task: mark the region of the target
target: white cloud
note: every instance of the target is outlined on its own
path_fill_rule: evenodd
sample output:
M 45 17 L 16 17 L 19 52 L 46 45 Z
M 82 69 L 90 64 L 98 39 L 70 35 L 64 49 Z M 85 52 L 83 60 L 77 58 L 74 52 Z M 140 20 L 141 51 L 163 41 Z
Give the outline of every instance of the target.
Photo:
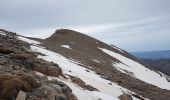
M 165 46 L 170 47 L 167 43 L 170 42 L 166 37 L 169 37 L 170 30 L 170 15 L 169 11 L 170 7 L 170 0 L 11 0 L 4 0 L 0 2 L 0 28 L 3 28 L 7 30 L 15 31 L 20 34 L 28 36 L 39 37 L 44 38 L 51 35 L 56 29 L 63 28 L 67 28 L 75 30 L 81 32 L 86 33 L 103 41 L 114 44 L 127 50 L 139 50 L 139 43 L 141 48 L 145 48 L 144 44 L 146 43 L 144 38 L 140 38 L 146 36 L 147 39 L 148 34 L 155 36 L 155 38 L 149 40 L 153 42 L 148 45 L 154 49 L 165 48 Z M 165 35 L 165 37 L 162 37 L 154 34 L 161 34 L 161 33 Z M 129 38 L 134 38 L 138 38 L 133 40 Z M 155 45 L 159 43 L 159 47 Z M 166 43 L 163 41 L 169 41 Z

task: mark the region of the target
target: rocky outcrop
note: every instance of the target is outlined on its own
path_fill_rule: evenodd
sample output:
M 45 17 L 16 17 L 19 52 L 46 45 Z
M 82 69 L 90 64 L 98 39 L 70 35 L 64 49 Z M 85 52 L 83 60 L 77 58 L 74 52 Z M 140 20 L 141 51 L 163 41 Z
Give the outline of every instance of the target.
M 72 76 L 68 75 L 71 79 L 73 83 L 75 83 L 86 90 L 93 91 L 97 91 L 99 90 L 95 88 L 90 85 L 87 85 L 84 81 L 79 78 L 75 76 Z
M 31 65 L 32 69 L 32 70 L 37 71 L 44 74 L 45 75 L 49 76 L 53 76 L 57 77 L 62 76 L 65 78 L 64 73 L 63 75 L 62 70 L 57 64 L 53 63 L 47 64 L 49 63 L 36 62 L 32 62 L 32 67 Z

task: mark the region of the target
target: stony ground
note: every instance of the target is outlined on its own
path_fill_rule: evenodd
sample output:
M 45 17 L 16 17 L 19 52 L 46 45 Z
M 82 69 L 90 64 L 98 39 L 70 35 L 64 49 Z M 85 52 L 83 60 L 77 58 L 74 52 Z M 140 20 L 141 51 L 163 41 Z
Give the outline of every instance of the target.
M 72 91 L 67 85 L 62 82 L 58 81 L 57 79 L 49 80 L 47 76 L 51 76 L 67 78 L 63 75 L 61 68 L 56 64 L 52 62 L 48 62 L 41 59 L 38 59 L 37 56 L 40 53 L 34 52 L 30 49 L 30 44 L 27 43 L 22 41 L 18 40 L 16 34 L 11 32 L 4 31 L 5 30 L 0 30 L 2 32 L 2 31 L 6 32 L 4 34 L 0 34 L 0 100 L 15 100 L 17 97 L 17 100 L 77 100 L 76 96 L 72 93 Z M 43 74 L 44 75 L 40 75 L 39 73 Z

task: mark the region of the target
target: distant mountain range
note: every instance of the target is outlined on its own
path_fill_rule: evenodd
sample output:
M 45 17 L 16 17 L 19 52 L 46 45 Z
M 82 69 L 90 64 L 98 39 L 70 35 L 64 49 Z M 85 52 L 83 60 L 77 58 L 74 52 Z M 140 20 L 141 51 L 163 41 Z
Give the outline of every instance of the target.
M 139 58 L 146 59 L 163 59 L 164 58 L 165 59 L 170 58 L 170 50 L 166 50 L 162 51 L 156 51 L 142 52 L 132 52 L 133 55 Z

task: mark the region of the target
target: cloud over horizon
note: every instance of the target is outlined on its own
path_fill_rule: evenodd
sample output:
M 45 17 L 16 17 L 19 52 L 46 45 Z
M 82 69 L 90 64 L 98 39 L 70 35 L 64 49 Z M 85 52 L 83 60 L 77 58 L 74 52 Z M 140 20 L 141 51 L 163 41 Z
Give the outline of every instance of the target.
M 169 45 L 170 39 L 168 38 L 170 35 L 170 1 L 168 0 L 107 0 L 109 1 L 103 0 L 85 0 L 87 1 L 79 0 L 50 0 L 46 1 L 38 0 L 2 0 L 0 3 L 0 28 L 16 32 L 23 35 L 30 36 L 45 38 L 46 36 L 50 36 L 56 29 L 67 28 L 82 32 L 101 40 L 110 44 L 113 44 L 119 47 L 129 51 L 141 51 L 162 50 L 166 50 L 170 49 L 170 43 Z

